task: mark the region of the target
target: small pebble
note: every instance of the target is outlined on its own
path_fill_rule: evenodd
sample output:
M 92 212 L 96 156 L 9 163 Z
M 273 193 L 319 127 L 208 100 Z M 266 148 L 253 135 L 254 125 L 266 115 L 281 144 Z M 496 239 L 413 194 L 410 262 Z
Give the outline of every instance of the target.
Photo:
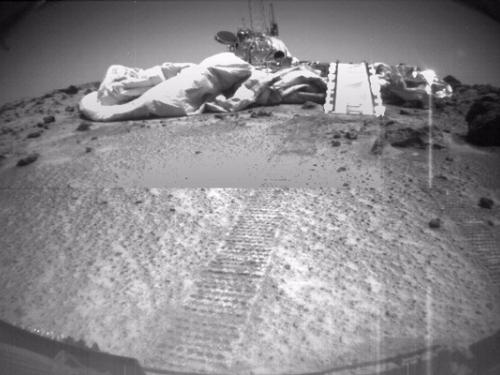
M 38 153 L 33 153 L 23 158 L 18 161 L 17 166 L 26 166 L 34 162 L 38 159 L 39 155 Z
M 50 123 L 55 122 L 55 117 L 51 115 L 47 116 L 46 115 L 43 119 L 43 122 L 46 124 Z
M 481 208 L 490 209 L 493 207 L 494 203 L 495 202 L 491 199 L 486 197 L 481 197 L 479 200 L 478 204 Z
M 88 131 L 90 128 L 92 124 L 91 123 L 86 121 L 82 121 L 78 127 L 75 129 L 78 131 Z
M 431 220 L 430 219 L 429 226 L 431 228 L 436 229 L 441 227 L 441 219 L 439 218 L 435 218 Z
M 28 140 L 30 138 L 37 138 L 41 136 L 42 132 L 41 129 L 40 131 L 36 131 L 28 134 L 27 136 Z

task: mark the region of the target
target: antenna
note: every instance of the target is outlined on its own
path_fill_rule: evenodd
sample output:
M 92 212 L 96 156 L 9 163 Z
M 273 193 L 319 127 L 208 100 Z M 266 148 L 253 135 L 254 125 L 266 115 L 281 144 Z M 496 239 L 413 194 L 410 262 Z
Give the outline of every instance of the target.
M 258 30 L 265 32 L 267 35 L 269 32 L 269 30 L 267 26 L 266 17 L 266 13 L 265 9 L 264 2 L 265 1 L 261 0 L 259 2 L 260 10 L 259 8 L 260 14 L 260 21 L 261 25 L 260 26 L 262 30 Z
M 253 22 L 252 11 L 251 0 L 248 0 L 249 15 L 250 21 L 250 28 L 253 32 Z
M 279 32 L 278 25 L 275 19 L 274 8 L 272 2 L 270 5 L 271 16 L 270 29 L 270 35 L 273 36 L 279 36 Z

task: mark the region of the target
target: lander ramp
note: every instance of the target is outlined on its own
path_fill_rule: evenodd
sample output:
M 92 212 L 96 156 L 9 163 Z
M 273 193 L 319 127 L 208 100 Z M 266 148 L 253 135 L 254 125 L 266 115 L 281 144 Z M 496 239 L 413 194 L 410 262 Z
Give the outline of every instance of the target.
M 382 115 L 384 110 L 380 96 L 380 89 L 377 78 L 369 68 L 365 62 L 356 64 L 348 63 L 337 63 L 330 64 L 327 88 L 327 94 L 324 108 L 326 112 L 331 112 L 345 114 Z

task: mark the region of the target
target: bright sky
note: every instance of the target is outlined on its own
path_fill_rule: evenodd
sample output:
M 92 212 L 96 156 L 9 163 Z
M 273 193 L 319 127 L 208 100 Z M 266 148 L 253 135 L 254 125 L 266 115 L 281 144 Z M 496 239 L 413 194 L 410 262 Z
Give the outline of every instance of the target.
M 54 89 L 101 79 L 108 66 L 114 64 L 146 68 L 165 62 L 198 62 L 210 55 L 225 51 L 225 47 L 214 40 L 214 34 L 220 30 L 236 31 L 244 17 L 249 25 L 248 1 L 204 1 L 61 1 L 50 3 L 28 16 L 6 39 L 11 51 L 0 50 L 0 104 L 23 97 L 37 96 Z M 487 83 L 500 86 L 500 24 L 483 15 L 450 0 L 374 0 L 324 1 L 320 0 L 294 1 L 273 1 L 282 39 L 293 55 L 303 60 L 332 61 L 380 61 L 392 64 L 403 62 L 435 70 L 442 77 L 450 73 L 465 83 Z M 259 1 L 253 0 L 254 24 L 258 23 Z M 267 11 L 269 1 L 264 2 Z

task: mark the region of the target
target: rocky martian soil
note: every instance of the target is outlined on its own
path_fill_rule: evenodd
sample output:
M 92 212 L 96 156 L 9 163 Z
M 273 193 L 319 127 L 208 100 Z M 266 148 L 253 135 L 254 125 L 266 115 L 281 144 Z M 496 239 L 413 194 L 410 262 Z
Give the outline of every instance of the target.
M 431 155 L 428 146 L 428 110 L 390 106 L 384 119 L 324 114 L 319 106 L 280 106 L 254 109 L 235 114 L 206 114 L 185 118 L 91 124 L 78 116 L 77 102 L 94 84 L 54 91 L 42 97 L 17 101 L 0 108 L 0 318 L 22 327 L 36 328 L 54 337 L 70 337 L 105 351 L 137 358 L 143 366 L 176 370 L 239 373 L 279 373 L 324 370 L 385 357 L 436 344 L 465 347 L 500 330 L 500 149 L 467 144 L 465 114 L 472 101 L 469 91 L 434 110 Z M 482 197 L 493 200 L 489 209 L 478 204 Z

